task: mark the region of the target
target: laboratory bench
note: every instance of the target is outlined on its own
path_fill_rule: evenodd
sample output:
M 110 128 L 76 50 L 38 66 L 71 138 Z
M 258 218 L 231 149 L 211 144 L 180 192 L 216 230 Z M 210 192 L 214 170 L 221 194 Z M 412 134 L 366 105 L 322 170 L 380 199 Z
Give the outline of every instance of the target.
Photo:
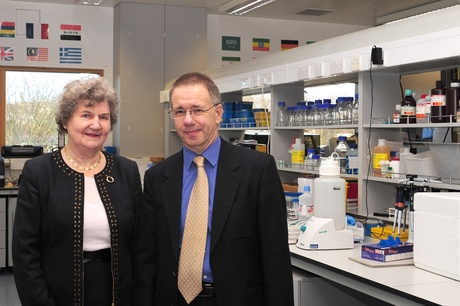
M 0 268 L 12 267 L 11 251 L 12 231 L 14 215 L 16 204 L 16 200 L 18 192 L 18 187 L 7 188 L 1 187 L 0 190 Z
M 460 282 L 416 267 L 412 265 L 384 267 L 372 267 L 350 260 L 350 258 L 361 258 L 361 243 L 355 243 L 354 249 L 330 250 L 306 250 L 298 248 L 295 244 L 290 245 L 291 261 L 293 266 L 333 282 L 365 294 L 387 303 L 394 305 L 459 305 Z M 377 243 L 377 240 L 366 237 L 363 244 Z

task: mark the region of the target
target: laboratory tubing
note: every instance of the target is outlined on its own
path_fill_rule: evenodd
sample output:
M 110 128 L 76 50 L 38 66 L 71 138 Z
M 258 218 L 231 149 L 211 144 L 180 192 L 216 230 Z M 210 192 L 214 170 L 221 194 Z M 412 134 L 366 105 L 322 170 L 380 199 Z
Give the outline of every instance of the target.
M 450 115 L 450 118 L 452 118 L 452 122 L 456 122 L 457 121 L 456 114 L 459 107 L 460 93 L 460 81 L 458 80 L 454 80 L 450 83 L 450 87 L 446 89 L 446 107 L 447 115 Z
M 276 125 L 279 126 L 288 126 L 288 115 L 284 100 L 279 102 L 278 103 L 278 107 L 276 121 Z
M 417 100 L 416 107 L 416 122 L 419 123 L 428 123 L 428 121 L 426 115 L 426 99 L 425 99 L 427 95 L 426 94 L 422 94 L 420 99 Z
M 304 163 L 305 153 L 305 145 L 306 144 L 302 143 L 301 138 L 295 138 L 295 142 L 292 146 L 291 155 L 291 162 L 293 166 L 296 166 L 301 165 Z
M 338 154 L 334 152 L 329 158 L 322 161 L 319 171 L 320 177 L 314 180 L 314 216 L 318 218 L 333 218 L 336 230 L 340 230 L 345 229 L 346 223 L 346 183 L 344 179 L 340 178 L 340 167 L 338 161 L 334 159 L 334 155 Z
M 446 91 L 444 85 L 442 81 L 436 81 L 436 87 L 431 90 L 431 122 L 435 123 L 439 123 L 446 122 L 447 118 L 446 116 L 447 112 L 446 107 Z
M 373 164 L 373 175 L 376 176 L 382 177 L 382 173 L 381 168 L 380 161 L 389 161 L 390 159 L 390 147 L 386 145 L 386 140 L 384 139 L 378 139 L 378 145 L 374 147 L 372 156 Z
M 342 173 L 346 173 L 346 159 L 348 150 L 350 149 L 347 142 L 347 137 L 345 136 L 339 136 L 338 139 L 338 143 L 334 150 L 337 154 L 339 159 L 340 171 Z
M 416 123 L 416 107 L 417 103 L 415 99 L 413 98 L 412 91 L 411 89 L 407 89 L 406 88 L 404 97 L 402 101 L 401 102 L 401 123 L 405 124 L 408 123 Z

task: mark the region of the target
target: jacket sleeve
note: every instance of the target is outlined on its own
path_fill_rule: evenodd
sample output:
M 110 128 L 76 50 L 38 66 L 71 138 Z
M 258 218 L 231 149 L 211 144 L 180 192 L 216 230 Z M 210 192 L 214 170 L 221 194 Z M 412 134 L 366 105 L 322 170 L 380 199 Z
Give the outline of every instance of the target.
M 52 298 L 49 294 L 41 265 L 41 250 L 42 236 L 41 238 L 42 226 L 41 222 L 40 183 L 32 164 L 29 160 L 25 165 L 22 174 L 20 186 L 18 194 L 13 233 L 13 246 L 12 250 L 14 265 L 14 276 L 19 297 L 23 306 L 34 305 L 39 305 L 54 306 L 55 304 Z
M 264 278 L 265 305 L 271 305 L 275 306 L 280 305 L 294 305 L 293 298 L 293 291 L 292 270 L 288 240 L 285 196 L 273 156 L 269 156 L 262 170 L 261 179 L 261 187 L 259 197 L 259 238 Z
M 141 205 L 137 213 L 137 218 L 135 234 L 134 279 L 133 294 L 133 305 L 140 306 L 151 306 L 155 305 L 155 298 L 154 294 L 156 286 L 156 276 L 158 257 L 157 244 L 155 239 L 156 235 L 157 227 L 154 209 L 154 195 L 152 183 L 147 171 L 144 178 L 144 187 Z

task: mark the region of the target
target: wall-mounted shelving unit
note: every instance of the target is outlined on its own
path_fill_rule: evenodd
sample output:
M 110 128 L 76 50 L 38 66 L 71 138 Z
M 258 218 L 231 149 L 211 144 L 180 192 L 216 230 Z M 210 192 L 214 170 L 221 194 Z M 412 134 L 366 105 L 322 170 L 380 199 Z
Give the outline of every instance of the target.
M 372 177 L 368 175 L 371 151 L 379 138 L 385 138 L 391 141 L 400 141 L 400 131 L 411 128 L 436 127 L 460 127 L 460 123 L 424 124 L 405 124 L 393 125 L 373 120 L 377 118 L 388 118 L 393 114 L 395 107 L 401 100 L 400 78 L 404 75 L 457 68 L 460 64 L 460 26 L 457 21 L 460 14 L 460 8 L 456 7 L 414 18 L 373 28 L 258 58 L 251 61 L 205 72 L 214 79 L 223 95 L 223 101 L 241 100 L 247 89 L 265 91 L 270 86 L 271 98 L 271 122 L 275 123 L 276 101 L 286 101 L 286 106 L 292 106 L 303 99 L 304 87 L 331 84 L 343 82 L 356 82 L 359 96 L 359 124 L 344 126 L 314 126 L 319 129 L 339 129 L 354 128 L 359 136 L 358 153 L 360 157 L 359 175 L 344 176 L 347 180 L 358 180 L 358 198 L 359 214 L 372 216 L 373 212 L 380 211 L 392 206 L 394 202 L 394 189 L 399 180 Z M 277 159 L 289 160 L 288 150 L 293 138 L 303 136 L 304 129 L 312 126 L 280 127 L 272 126 L 264 129 L 270 132 L 269 152 Z M 171 129 L 170 119 L 165 111 L 165 157 L 181 149 L 181 142 Z M 317 174 L 313 172 L 294 168 L 279 168 L 281 179 L 285 182 L 291 182 L 303 174 Z M 383 49 L 384 64 L 376 66 L 371 64 L 370 59 L 371 49 L 376 45 Z M 241 137 L 245 129 L 220 129 L 222 136 L 227 139 Z M 433 184 L 432 187 L 453 190 L 460 190 L 459 186 L 448 184 Z M 249 88 L 246 81 L 251 79 L 267 80 Z M 333 67 L 338 63 L 342 63 L 339 70 L 331 68 L 331 62 Z

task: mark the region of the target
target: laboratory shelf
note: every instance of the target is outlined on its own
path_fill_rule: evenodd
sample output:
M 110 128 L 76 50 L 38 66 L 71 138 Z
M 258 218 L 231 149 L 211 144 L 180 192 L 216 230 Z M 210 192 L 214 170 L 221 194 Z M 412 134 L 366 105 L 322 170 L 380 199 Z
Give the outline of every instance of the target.
M 447 190 L 451 190 L 460 191 L 460 178 L 432 178 L 423 176 L 423 178 L 416 178 L 412 183 L 416 186 L 428 186 L 434 189 Z M 394 179 L 381 177 L 370 176 L 362 178 L 365 180 L 390 184 L 394 184 L 395 185 L 405 183 L 409 183 L 409 179 L 401 178 Z
M 316 129 L 356 129 L 358 128 L 358 124 L 348 124 L 346 125 L 316 125 L 296 126 L 278 126 L 272 128 L 275 130 L 295 130 Z
M 367 129 L 371 128 L 374 129 L 374 128 L 379 129 L 398 129 L 419 128 L 448 128 L 459 127 L 460 123 L 426 123 L 404 124 L 390 124 L 375 123 L 371 124 L 364 124 L 363 127 Z
M 277 167 L 278 171 L 290 172 L 293 173 L 310 174 L 312 175 L 319 176 L 319 171 L 308 170 L 302 167 L 304 167 L 305 166 L 301 165 L 298 167 L 281 167 L 279 166 Z M 342 174 L 339 176 L 345 179 L 358 180 L 358 175 L 348 174 Z

